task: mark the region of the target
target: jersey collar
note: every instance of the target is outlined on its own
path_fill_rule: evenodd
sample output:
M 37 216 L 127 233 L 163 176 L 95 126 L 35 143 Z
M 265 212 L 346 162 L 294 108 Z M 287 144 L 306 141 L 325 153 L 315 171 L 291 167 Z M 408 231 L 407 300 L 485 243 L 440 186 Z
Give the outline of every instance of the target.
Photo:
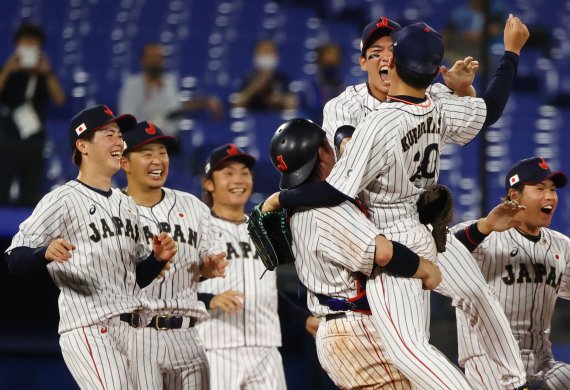
M 89 189 L 98 193 L 108 198 L 112 195 L 112 189 L 111 189 L 107 191 L 94 187 L 91 186 L 84 183 L 78 179 L 73 179 L 77 182 L 81 184 Z

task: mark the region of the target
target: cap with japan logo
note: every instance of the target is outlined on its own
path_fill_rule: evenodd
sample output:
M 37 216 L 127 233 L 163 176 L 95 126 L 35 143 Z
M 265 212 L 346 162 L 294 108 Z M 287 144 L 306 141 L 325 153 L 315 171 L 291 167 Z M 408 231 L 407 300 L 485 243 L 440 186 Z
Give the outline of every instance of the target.
M 505 179 L 505 188 L 507 192 L 510 188 L 515 188 L 521 185 L 535 185 L 541 183 L 546 180 L 552 180 L 554 184 L 557 188 L 564 187 L 568 181 L 567 177 L 562 171 L 552 172 L 547 162 L 543 158 L 537 157 L 530 158 L 521 160 L 511 167 Z
M 88 134 L 100 129 L 105 126 L 111 123 L 116 123 L 120 129 L 121 133 L 125 133 L 133 129 L 137 122 L 134 116 L 130 114 L 126 114 L 117 116 L 105 105 L 97 105 L 83 110 L 73 117 L 71 120 L 69 128 L 69 143 L 72 150 L 74 149 L 77 140 L 86 138 Z

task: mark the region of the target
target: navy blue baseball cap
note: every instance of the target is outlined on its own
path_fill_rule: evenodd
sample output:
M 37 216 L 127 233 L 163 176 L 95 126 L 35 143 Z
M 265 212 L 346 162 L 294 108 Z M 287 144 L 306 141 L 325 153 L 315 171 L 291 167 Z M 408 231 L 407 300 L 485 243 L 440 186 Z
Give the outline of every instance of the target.
M 221 169 L 227 161 L 235 161 L 241 162 L 251 169 L 252 169 L 256 162 L 255 158 L 238 147 L 234 144 L 224 144 L 211 152 L 206 162 L 205 169 L 205 175 L 208 176 L 214 171 Z
M 388 36 L 394 31 L 401 29 L 401 25 L 394 21 L 385 17 L 382 17 L 370 23 L 363 29 L 362 34 L 360 45 L 361 51 L 361 55 L 365 56 L 366 51 L 375 41 L 384 36 Z
M 71 120 L 69 128 L 69 141 L 72 151 L 75 147 L 75 144 L 77 140 L 85 138 L 88 134 L 97 130 L 111 123 L 117 123 L 121 133 L 125 133 L 129 131 L 135 126 L 137 121 L 133 115 L 127 114 L 117 116 L 105 105 L 98 105 L 83 110 L 73 117 Z
M 153 142 L 159 142 L 168 147 L 172 146 L 177 143 L 176 137 L 164 135 L 161 129 L 157 127 L 151 121 L 141 121 L 136 124 L 132 130 L 123 135 L 123 139 L 126 144 L 126 147 L 122 154 L 126 154 L 135 150 L 146 144 Z
M 419 22 L 394 31 L 391 35 L 393 42 L 393 51 L 396 63 L 403 68 L 420 75 L 432 75 L 439 69 L 444 53 L 444 46 L 440 34 L 425 23 Z
M 524 159 L 518 162 L 512 167 L 510 169 L 505 179 L 505 188 L 508 193 L 509 188 L 514 188 L 522 184 L 533 185 L 538 184 L 548 179 L 552 180 L 554 184 L 557 188 L 564 187 L 568 181 L 567 177 L 562 171 L 552 172 L 549 166 L 543 158 L 537 157 L 531 157 L 533 158 Z

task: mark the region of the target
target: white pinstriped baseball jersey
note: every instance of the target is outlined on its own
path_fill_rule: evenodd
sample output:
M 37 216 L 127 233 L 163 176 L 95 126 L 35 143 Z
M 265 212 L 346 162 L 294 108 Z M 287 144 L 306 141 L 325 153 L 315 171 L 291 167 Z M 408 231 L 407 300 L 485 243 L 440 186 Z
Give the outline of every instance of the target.
M 143 241 L 148 247 L 152 247 L 152 236 L 161 232 L 167 232 L 177 244 L 178 250 L 171 268 L 166 272 L 165 277 L 154 281 L 148 286 L 141 290 L 141 299 L 145 307 L 154 312 L 166 312 L 178 315 L 194 316 L 201 320 L 206 320 L 208 316 L 204 303 L 197 299 L 198 280 L 200 275 L 199 268 L 206 254 L 223 252 L 222 244 L 216 241 L 215 231 L 210 228 L 212 218 L 208 207 L 193 195 L 172 189 L 163 188 L 163 199 L 157 204 L 151 207 L 137 206 L 140 214 L 143 234 Z
M 209 279 L 199 283 L 198 292 L 216 295 L 229 290 L 240 291 L 244 293 L 244 308 L 233 314 L 228 314 L 221 310 L 210 311 L 211 319 L 198 326 L 199 333 L 207 349 L 259 346 L 277 347 L 281 345 L 281 333 L 279 319 L 277 311 L 277 295 L 276 276 L 274 272 L 268 272 L 260 279 L 265 269 L 247 232 L 247 223 L 233 223 L 217 217 L 212 217 L 212 227 L 219 235 L 229 264 L 226 270 L 226 278 L 219 278 Z
M 383 102 L 371 95 L 368 86 L 368 82 L 347 87 L 344 92 L 327 102 L 324 108 L 323 128 L 326 132 L 329 143 L 334 150 L 334 136 L 338 128 L 344 126 L 351 126 L 355 128 L 368 115 L 379 108 Z M 449 88 L 440 83 L 435 83 L 428 88 L 426 94 L 443 93 L 453 93 Z
M 353 197 L 360 193 L 360 197 L 371 213 L 371 220 L 386 234 L 402 234 L 397 238 L 392 238 L 408 246 L 413 250 L 434 261 L 436 257 L 435 243 L 425 226 L 420 224 L 417 214 L 416 202 L 423 189 L 437 181 L 439 174 L 439 163 L 440 153 L 447 143 L 466 144 L 478 134 L 485 120 L 486 108 L 484 101 L 479 98 L 465 97 L 461 98 L 445 92 L 432 92 L 422 104 L 411 104 L 395 100 L 382 104 L 380 108 L 361 121 L 356 128 L 354 135 L 343 156 L 335 165 L 327 180 L 333 186 L 348 196 Z M 415 234 L 414 240 L 406 239 L 406 232 L 425 228 L 425 240 L 417 240 L 422 237 Z
M 307 301 L 309 310 L 315 317 L 322 317 L 335 312 L 327 306 L 320 304 L 316 294 L 342 299 L 354 298 L 357 294 L 357 282 L 359 273 L 369 277 L 373 270 L 376 245 L 376 238 L 379 234 L 378 228 L 352 203 L 347 201 L 337 206 L 329 208 L 299 209 L 293 214 L 290 220 L 295 258 L 295 265 L 300 281 L 308 288 Z M 386 388 L 410 389 L 410 384 L 394 366 L 388 361 L 386 353 L 370 315 L 348 312 L 344 318 L 321 322 L 316 339 L 317 350 L 320 364 L 339 388 L 357 388 L 382 385 Z
M 493 361 L 499 365 L 497 378 L 501 377 L 501 382 L 505 384 L 520 383 L 524 376 L 519 349 L 510 331 L 507 320 L 498 303 L 484 284 L 483 276 L 478 272 L 465 273 L 465 268 L 472 271 L 477 269 L 473 258 L 458 240 L 450 239 L 447 245 L 447 251 L 438 255 L 438 262 L 443 275 L 443 282 L 436 291 L 453 299 L 453 305 L 468 313 L 471 323 L 476 324 L 475 329 Z M 347 125 L 356 127 L 362 119 L 379 108 L 382 103 L 371 95 L 366 83 L 348 87 L 345 92 L 329 102 L 325 108 L 323 128 L 332 147 L 334 134 L 339 127 Z M 398 241 L 406 239 L 417 244 L 416 248 L 427 248 L 431 245 L 425 229 L 421 226 L 417 229 L 404 230 L 401 234 L 389 235 L 391 239 Z M 429 87 L 426 93 L 436 96 L 440 94 L 450 94 L 454 92 L 443 84 L 435 83 Z M 409 361 L 395 362 L 403 369 L 408 369 Z M 370 292 L 369 301 L 376 299 L 374 292 Z M 409 376 L 416 373 L 413 369 L 406 372 Z M 396 351 L 396 357 L 406 356 Z M 391 348 L 394 343 L 390 343 L 386 347 Z
M 547 228 L 541 228 L 541 239 L 536 243 L 512 228 L 503 232 L 493 232 L 472 252 L 487 282 L 495 291 L 495 295 L 503 308 L 510 323 L 514 336 L 519 343 L 524 364 L 528 373 L 535 373 L 545 368 L 546 364 L 553 360 L 550 338 L 550 327 L 555 303 L 558 297 L 570 299 L 570 239 L 562 234 Z M 470 332 L 464 316 L 459 315 L 458 323 L 460 362 L 483 353 L 475 335 Z M 472 221 L 454 226 L 451 231 L 456 231 L 476 222 Z
M 112 189 L 107 197 L 77 181 L 73 180 L 61 186 L 44 196 L 34 210 L 31 216 L 22 223 L 7 252 L 16 247 L 23 246 L 34 248 L 48 245 L 57 238 L 64 238 L 77 248 L 71 252 L 71 258 L 63 264 L 53 261 L 48 264 L 47 268 L 56 286 L 60 289 L 59 304 L 60 323 L 58 328 L 60 333 L 84 326 L 92 325 L 122 313 L 130 312 L 141 307 L 141 301 L 134 296 L 138 290 L 136 283 L 136 260 L 149 255 L 142 244 L 139 217 L 135 203 L 118 190 Z
M 351 298 L 357 296 L 356 283 L 358 276 L 354 274 L 359 272 L 367 276 L 371 274 L 373 267 L 376 247 L 375 238 L 379 235 L 379 231 L 353 203 L 345 202 L 340 205 L 330 208 L 300 209 L 294 213 L 290 221 L 293 240 L 293 248 L 295 256 L 295 265 L 300 281 L 308 290 L 307 302 L 308 308 L 314 316 L 321 317 L 334 311 L 328 307 L 320 304 L 315 294 L 321 294 L 336 298 Z M 337 221 L 344 221 L 340 225 Z

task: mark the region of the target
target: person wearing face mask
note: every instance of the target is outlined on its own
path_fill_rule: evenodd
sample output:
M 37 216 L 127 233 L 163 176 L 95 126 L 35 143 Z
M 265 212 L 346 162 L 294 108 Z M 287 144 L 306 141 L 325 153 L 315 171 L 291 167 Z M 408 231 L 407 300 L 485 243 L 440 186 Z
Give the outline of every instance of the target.
M 537 389 L 570 389 L 570 364 L 555 360 L 552 351 L 550 336 L 551 322 L 557 298 L 570 299 L 570 239 L 563 234 L 548 228 L 558 204 L 557 190 L 568 184 L 567 176 L 561 172 L 552 172 L 547 162 L 538 156 L 518 161 L 510 170 L 505 179 L 506 200 L 496 207 L 484 218 L 459 224 L 451 229 L 459 240 L 471 251 L 487 282 L 492 288 L 506 315 L 519 346 L 529 382 Z M 475 388 L 500 389 L 499 384 L 492 379 L 498 377 L 498 367 L 481 347 L 468 324 L 468 319 L 457 311 L 460 363 L 465 366 L 465 373 Z
M 25 22 L 17 30 L 14 36 L 16 49 L 0 71 L 0 153 L 5 161 L 0 170 L 0 205 L 9 203 L 11 185 L 15 180 L 19 180 L 19 196 L 14 200 L 17 205 L 34 206 L 42 196 L 43 173 L 44 165 L 43 150 L 45 142 L 45 132 L 44 125 L 47 105 L 50 101 L 59 106 L 65 102 L 65 94 L 55 74 L 52 70 L 48 56 L 41 50 L 44 42 L 44 34 L 40 27 Z
M 165 57 L 162 45 L 155 43 L 148 43 L 143 49 L 141 59 L 142 72 L 130 76 L 121 89 L 119 95 L 119 111 L 123 113 L 128 112 L 138 117 L 147 118 L 158 126 L 169 136 L 176 136 L 179 130 L 179 120 L 186 113 L 206 109 L 215 120 L 222 120 L 224 116 L 224 110 L 220 99 L 214 96 L 208 96 L 200 97 L 183 102 L 181 101 L 177 78 L 172 74 L 165 71 Z
M 256 111 L 272 110 L 295 109 L 298 105 L 298 100 L 296 95 L 289 90 L 289 81 L 286 75 L 277 70 L 279 59 L 278 50 L 275 43 L 271 40 L 263 40 L 258 42 L 254 50 L 253 61 L 255 69 L 244 81 L 239 91 L 235 96 L 233 103 L 234 107 L 241 107 Z
M 345 83 L 340 73 L 340 68 L 342 60 L 342 53 L 340 47 L 335 43 L 327 43 L 317 48 L 316 53 L 316 73 L 304 83 L 303 93 L 301 101 L 303 107 L 313 121 L 317 123 L 322 123 L 323 115 L 323 109 L 326 103 L 342 93 L 345 87 Z

